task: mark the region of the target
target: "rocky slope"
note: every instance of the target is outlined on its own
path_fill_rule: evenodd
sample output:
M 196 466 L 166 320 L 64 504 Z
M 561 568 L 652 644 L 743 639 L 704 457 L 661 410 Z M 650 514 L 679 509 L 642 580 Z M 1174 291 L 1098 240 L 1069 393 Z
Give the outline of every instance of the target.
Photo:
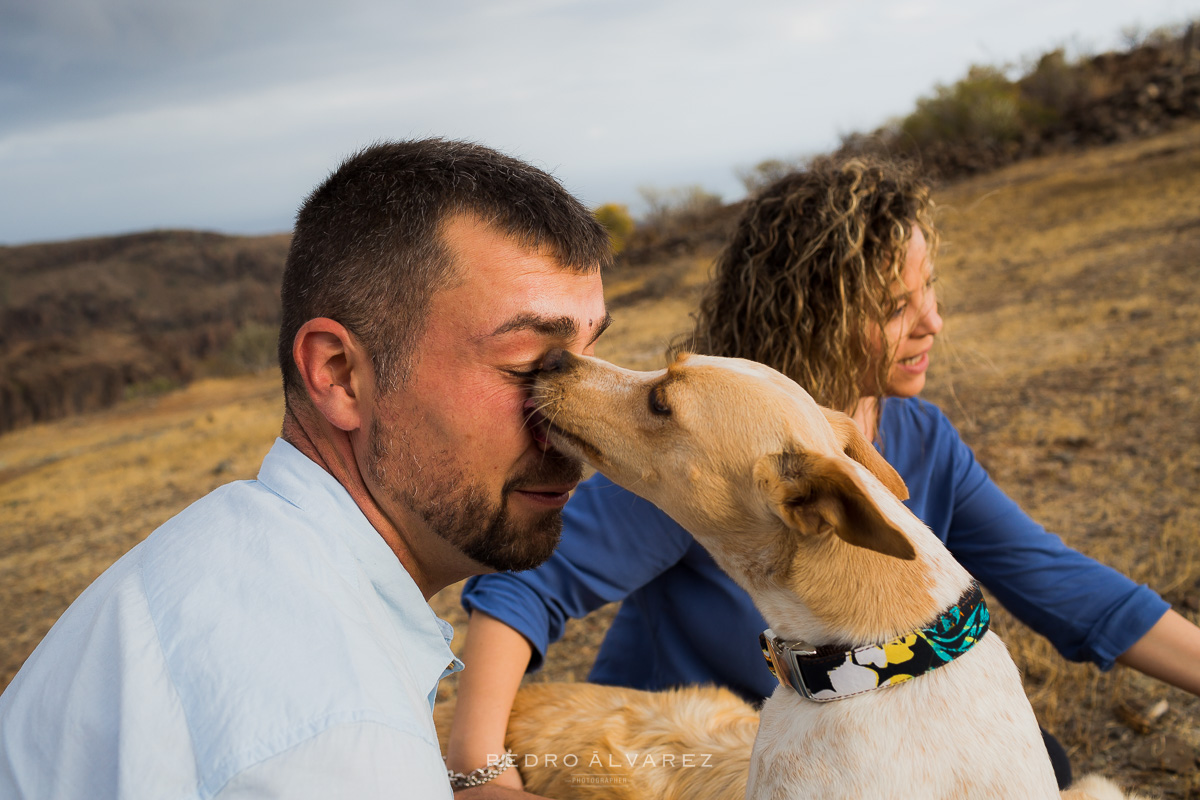
M 0 431 L 110 405 L 130 394 L 178 385 L 205 371 L 237 371 L 260 366 L 262 353 L 278 324 L 278 288 L 289 236 L 244 238 L 185 231 L 162 231 L 132 235 L 0 249 Z

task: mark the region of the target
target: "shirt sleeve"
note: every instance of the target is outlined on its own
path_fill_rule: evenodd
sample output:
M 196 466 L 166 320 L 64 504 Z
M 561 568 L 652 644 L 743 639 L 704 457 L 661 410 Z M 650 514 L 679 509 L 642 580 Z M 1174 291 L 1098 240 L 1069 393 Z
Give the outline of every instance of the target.
M 1136 584 L 1121 573 L 1065 545 L 1059 537 L 1046 531 L 995 485 L 948 420 L 938 411 L 938 422 L 950 435 L 941 436 L 938 449 L 945 447 L 953 485 L 951 519 L 945 542 L 953 554 L 1009 611 L 1041 635 L 1045 636 L 1064 657 L 1077 661 L 1091 660 L 1106 670 L 1163 615 L 1170 606 L 1147 586 Z
M 264 800 L 268 798 L 287 798 L 291 800 L 324 800 L 341 797 L 363 800 L 406 798 L 438 798 L 450 800 L 452 792 L 438 747 L 420 736 L 379 723 L 359 722 L 332 727 L 298 745 L 258 763 L 238 773 L 214 796 L 214 800 Z
M 540 669 L 549 644 L 562 637 L 567 618 L 581 618 L 607 603 L 620 601 L 677 563 L 693 541 L 690 535 L 658 508 L 597 474 L 579 486 L 563 511 L 563 533 L 559 546 L 549 560 L 534 570 L 514 573 L 497 573 L 470 578 L 463 590 L 462 603 L 465 609 L 482 611 L 514 628 L 527 638 L 534 650 L 528 670 Z

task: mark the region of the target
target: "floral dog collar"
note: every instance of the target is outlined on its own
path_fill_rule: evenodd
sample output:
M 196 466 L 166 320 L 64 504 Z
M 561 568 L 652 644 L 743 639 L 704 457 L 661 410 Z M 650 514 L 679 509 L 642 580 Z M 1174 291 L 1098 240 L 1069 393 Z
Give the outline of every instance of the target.
M 760 635 L 760 644 L 769 669 L 781 684 L 791 687 L 802 696 L 815 701 L 831 701 L 898 684 L 942 666 L 968 651 L 988 630 L 989 613 L 978 583 L 973 583 L 955 605 L 940 615 L 932 625 L 896 638 L 888 642 L 851 649 L 823 647 L 816 649 L 801 641 L 782 641 L 769 628 Z

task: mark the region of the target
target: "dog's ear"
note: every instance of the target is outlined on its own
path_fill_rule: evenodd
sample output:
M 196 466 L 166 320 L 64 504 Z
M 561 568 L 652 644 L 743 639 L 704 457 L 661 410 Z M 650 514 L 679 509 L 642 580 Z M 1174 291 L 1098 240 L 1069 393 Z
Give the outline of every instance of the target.
M 775 514 L 790 528 L 806 535 L 814 535 L 832 531 L 847 543 L 905 560 L 915 559 L 915 551 L 905 534 L 886 518 L 872 499 L 850 465 L 837 459 L 811 453 L 786 452 L 764 457 L 754 467 L 754 480 L 764 492 Z
M 903 501 L 909 498 L 907 487 L 897 471 L 886 461 L 866 438 L 851 417 L 842 412 L 822 407 L 825 417 L 833 428 L 844 451 L 847 455 L 867 468 L 873 474 L 899 499 Z

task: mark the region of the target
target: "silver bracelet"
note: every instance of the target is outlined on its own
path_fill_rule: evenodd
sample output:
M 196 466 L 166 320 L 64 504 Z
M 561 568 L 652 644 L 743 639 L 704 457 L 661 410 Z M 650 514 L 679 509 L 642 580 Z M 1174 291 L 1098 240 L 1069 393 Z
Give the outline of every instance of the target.
M 456 791 L 462 789 L 482 785 L 492 780 L 507 770 L 513 764 L 512 753 L 511 749 L 507 749 L 498 764 L 492 764 L 479 768 L 467 773 L 456 772 L 448 769 L 447 773 L 452 789 Z

